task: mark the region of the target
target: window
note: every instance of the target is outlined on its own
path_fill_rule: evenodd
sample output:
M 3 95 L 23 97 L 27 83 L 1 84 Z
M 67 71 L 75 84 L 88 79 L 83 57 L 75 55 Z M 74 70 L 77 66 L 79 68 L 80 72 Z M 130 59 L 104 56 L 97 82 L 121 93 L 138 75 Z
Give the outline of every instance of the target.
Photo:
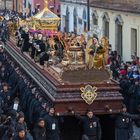
M 84 31 L 87 31 L 87 19 L 86 10 L 84 10 L 83 13 L 83 21 L 84 27 Z
M 73 14 L 74 22 L 74 33 L 77 33 L 77 11 L 75 7 Z
M 109 19 L 108 13 L 105 12 L 102 17 L 103 23 L 103 36 L 110 38 L 109 37 L 109 23 L 110 17 Z
M 92 15 L 92 21 L 93 25 L 98 25 L 98 19 L 97 12 L 95 10 Z
M 115 46 L 116 50 L 121 57 L 122 57 L 123 45 L 122 46 L 123 34 L 122 32 L 123 28 L 123 21 L 120 15 L 116 17 L 115 22 L 115 39 L 116 37 L 115 42 Z
M 66 32 L 69 32 L 69 10 L 67 6 L 66 12 L 66 16 L 65 21 L 66 19 L 65 24 L 66 25 L 65 28 Z

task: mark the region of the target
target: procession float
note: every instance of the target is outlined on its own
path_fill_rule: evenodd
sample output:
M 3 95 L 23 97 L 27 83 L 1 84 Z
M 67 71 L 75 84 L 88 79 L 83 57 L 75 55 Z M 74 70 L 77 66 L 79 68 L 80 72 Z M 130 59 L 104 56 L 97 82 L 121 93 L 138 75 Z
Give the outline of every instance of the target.
M 107 37 L 99 37 L 91 35 L 86 38 L 84 34 L 80 35 L 76 35 L 73 33 L 66 33 L 58 32 L 58 28 L 60 23 L 60 18 L 49 10 L 47 1 L 45 1 L 46 5 L 44 9 L 37 14 L 32 17 L 25 20 L 17 19 L 17 24 L 15 24 L 18 28 L 21 26 L 25 27 L 25 31 L 29 32 L 29 44 L 33 43 L 33 36 L 36 32 L 39 37 L 43 36 L 48 39 L 45 43 L 46 47 L 48 45 L 52 48 L 47 52 L 49 55 L 49 60 L 45 63 L 46 68 L 42 69 L 37 61 L 32 59 L 29 52 L 23 53 L 20 48 L 17 47 L 17 43 L 16 39 L 12 35 L 9 41 L 6 41 L 5 50 L 5 55 L 8 61 L 16 70 L 20 77 L 23 77 L 27 85 L 31 84 L 44 99 L 47 107 L 54 106 L 57 116 L 63 116 L 64 120 L 63 127 L 63 134 L 66 140 L 71 139 L 71 136 L 75 136 L 74 140 L 79 140 L 81 131 L 75 114 L 81 115 L 85 115 L 85 113 L 88 109 L 92 110 L 94 114 L 99 116 L 101 122 L 103 133 L 104 138 L 106 139 L 110 136 L 110 132 L 113 131 L 112 126 L 114 125 L 110 119 L 110 115 L 115 114 L 122 112 L 123 104 L 123 98 L 121 94 L 119 85 L 116 81 L 112 79 L 112 73 L 108 65 L 109 53 L 109 41 Z M 15 26 L 9 20 L 9 28 L 11 33 L 15 33 Z M 35 50 L 39 51 L 39 45 L 34 43 Z M 0 21 L 2 21 L 4 17 L 0 17 Z M 107 129 L 111 130 L 109 132 L 105 133 Z M 57 45 L 58 49 L 56 51 L 55 46 Z M 40 41 L 44 41 L 42 37 Z M 67 129 L 68 126 L 71 129 Z M 23 42 L 23 39 L 20 41 Z M 22 37 L 20 36 L 18 39 Z M 75 138 L 78 136 L 79 138 Z M 111 139 L 113 139 L 113 135 Z
M 62 33 L 57 31 L 60 22 L 60 18 L 48 9 L 48 2 L 45 0 L 45 8 L 37 14 L 32 17 L 26 21 L 29 29 L 29 33 L 34 33 L 38 32 L 42 34 L 47 36 L 49 34 L 48 40 L 49 44 L 52 48 L 49 52 L 49 59 L 47 67 L 43 70 L 35 63 L 31 59 L 30 57 L 21 53 L 19 49 L 15 48 L 16 47 L 8 48 L 11 46 L 15 46 L 15 41 L 8 42 L 7 48 L 7 52 L 14 58 L 20 67 L 24 69 L 28 74 L 37 84 L 43 92 L 44 97 L 50 102 L 55 105 L 56 111 L 61 114 L 70 108 L 75 111 L 83 115 L 88 108 L 92 108 L 95 114 L 106 114 L 119 113 L 122 108 L 122 102 L 123 98 L 119 91 L 120 89 L 118 83 L 112 79 L 112 74 L 110 70 L 107 66 L 108 62 L 108 52 L 109 42 L 106 37 L 99 38 L 93 37 L 89 37 L 86 42 L 84 35 L 78 35 L 66 33 Z M 56 40 L 58 41 L 59 45 L 57 51 L 55 50 Z M 52 33 L 56 33 L 56 35 L 51 37 Z
M 48 9 L 48 1 L 46 0 L 44 0 L 45 6 L 45 8 L 38 13 L 27 20 L 28 28 L 29 28 L 29 32 L 33 33 L 38 32 L 46 35 L 51 34 L 56 34 L 58 29 L 58 27 L 60 23 L 60 18 L 58 16 Z

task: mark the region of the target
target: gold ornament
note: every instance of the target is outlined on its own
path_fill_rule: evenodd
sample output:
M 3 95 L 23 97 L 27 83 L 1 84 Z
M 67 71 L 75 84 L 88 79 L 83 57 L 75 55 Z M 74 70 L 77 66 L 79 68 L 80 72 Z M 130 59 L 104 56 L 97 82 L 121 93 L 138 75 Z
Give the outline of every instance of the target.
M 97 96 L 96 90 L 97 92 L 97 87 L 93 87 L 90 85 L 86 85 L 85 87 L 81 87 L 80 90 L 82 91 L 81 96 L 85 101 L 86 103 L 90 105 L 90 103 L 91 105 L 96 98 Z
M 3 21 L 4 18 L 1 16 L 0 17 L 0 21 Z

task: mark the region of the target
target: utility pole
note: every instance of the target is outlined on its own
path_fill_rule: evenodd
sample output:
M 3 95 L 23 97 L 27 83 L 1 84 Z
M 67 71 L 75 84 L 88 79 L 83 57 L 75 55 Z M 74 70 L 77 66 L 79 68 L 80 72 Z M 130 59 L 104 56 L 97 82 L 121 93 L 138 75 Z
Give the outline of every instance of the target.
M 87 30 L 90 31 L 90 0 L 87 0 Z

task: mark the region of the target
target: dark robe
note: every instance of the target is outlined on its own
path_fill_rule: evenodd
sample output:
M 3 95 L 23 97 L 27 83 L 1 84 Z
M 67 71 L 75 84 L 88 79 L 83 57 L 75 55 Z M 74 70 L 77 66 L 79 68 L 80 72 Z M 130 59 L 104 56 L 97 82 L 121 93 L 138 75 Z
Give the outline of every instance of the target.
M 9 73 L 8 69 L 6 67 L 4 71 L 0 71 L 0 78 L 2 82 L 7 82 L 10 74 Z
M 21 33 L 18 31 L 16 31 L 15 36 L 17 39 L 17 47 L 20 47 L 21 48 L 23 41 L 21 37 Z
M 36 45 L 39 45 L 39 46 L 38 50 L 36 47 L 35 55 L 38 56 L 40 53 L 39 48 L 40 50 L 40 46 L 42 44 L 42 40 L 37 40 L 36 43 Z
M 48 61 L 49 59 L 49 55 L 47 54 L 45 48 L 46 50 L 46 46 L 44 42 L 41 42 L 40 45 L 40 55 L 39 53 L 40 57 L 40 65 L 44 65 L 44 61 Z
M 118 77 L 119 79 L 119 74 L 118 69 L 119 71 L 119 65 L 117 61 L 116 60 L 116 64 L 114 63 L 113 62 L 110 66 L 110 70 L 112 71 L 112 75 L 115 80 L 117 80 Z
M 140 116 L 139 114 L 139 118 L 135 120 L 135 122 L 136 126 L 140 128 Z
M 46 136 L 47 140 L 60 140 L 60 133 L 59 129 L 58 122 L 57 118 L 55 116 L 45 115 L 44 118 L 46 125 L 46 129 L 47 135 L 46 133 L 47 137 Z
M 0 139 L 2 139 L 2 136 L 6 133 L 4 132 L 8 129 L 7 126 L 6 126 L 2 124 L 0 126 Z
M 23 42 L 21 50 L 23 52 L 28 52 L 29 50 L 29 34 L 27 33 L 23 33 L 21 37 L 23 38 Z
M 32 59 L 34 59 L 35 55 L 36 48 L 34 47 L 34 43 L 37 43 L 37 39 L 33 39 L 31 46 L 30 44 L 31 48 L 31 54 L 30 54 Z
M 14 133 L 13 131 L 13 134 L 8 132 L 9 131 L 6 131 L 1 140 L 13 140 L 14 135 L 13 137 Z
M 18 74 L 14 71 L 10 74 L 8 81 L 8 84 L 12 87 L 10 88 L 15 88 L 15 87 L 17 84 L 19 78 Z
M 16 135 L 15 135 L 13 139 L 14 140 L 31 140 L 31 139 L 27 137 L 27 135 L 25 135 L 25 137 L 22 139 L 18 137 L 20 136 Z
M 46 137 L 46 129 L 44 128 L 42 128 L 38 126 L 36 126 L 33 130 L 33 136 L 34 140 L 47 140 Z
M 99 121 L 99 119 L 98 118 L 94 116 L 91 118 L 90 118 L 86 116 L 87 117 L 85 117 L 81 119 L 83 124 L 83 135 L 84 133 L 83 137 L 88 137 L 89 140 L 100 140 L 101 138 L 101 127 Z
M 13 140 L 13 137 L 10 137 L 6 135 L 4 135 L 1 140 Z
M 121 90 L 120 91 L 122 94 L 124 98 L 124 103 L 128 109 L 129 105 L 129 96 L 128 91 L 131 85 L 131 82 L 127 79 L 122 79 L 121 81 L 120 79 L 120 84 Z
M 128 92 L 129 96 L 129 101 L 128 112 L 134 114 L 136 113 L 136 111 L 139 101 L 140 96 L 138 96 L 140 88 L 140 87 L 134 84 L 135 85 L 133 85 L 130 87 Z
M 140 104 L 140 85 L 136 85 L 135 93 L 136 95 L 136 109 L 137 109 Z M 136 111 L 136 112 L 137 112 L 138 111 Z
M 16 130 L 17 132 L 20 128 L 24 128 L 24 130 L 27 130 L 27 126 L 25 122 L 23 123 L 21 123 L 17 122 L 16 126 Z
M 132 125 L 132 119 L 129 117 L 130 116 L 126 114 L 128 113 L 123 113 L 117 116 L 119 117 L 116 118 L 115 125 L 115 140 L 129 140 L 129 139 L 131 136 L 133 132 Z
M 0 96 L 4 101 L 5 104 L 10 104 L 11 100 L 10 102 L 11 95 L 11 92 L 9 91 L 6 92 L 2 91 L 0 95 Z
M 56 54 L 60 60 L 61 61 L 62 60 L 64 56 L 63 52 L 64 48 L 62 44 L 58 41 L 57 40 L 55 45 L 54 45 L 56 52 Z
M 5 57 L 3 53 L 1 51 L 0 54 L 0 61 L 3 62 L 5 61 Z

